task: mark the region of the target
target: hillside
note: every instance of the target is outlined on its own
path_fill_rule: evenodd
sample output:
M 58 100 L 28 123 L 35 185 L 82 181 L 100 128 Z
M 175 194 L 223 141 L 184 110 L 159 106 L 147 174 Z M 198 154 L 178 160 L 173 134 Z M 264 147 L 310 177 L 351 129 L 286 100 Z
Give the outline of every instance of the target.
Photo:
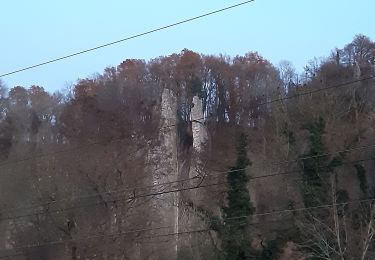
M 51 94 L 39 86 L 6 88 L 0 84 L 0 246 L 6 250 L 0 251 L 0 257 L 23 260 L 30 259 L 292 259 L 375 259 L 375 200 L 375 136 L 375 42 L 363 35 L 358 35 L 349 43 L 323 60 L 313 59 L 299 75 L 288 61 L 276 66 L 256 52 L 234 57 L 199 54 L 186 49 L 177 54 L 153 59 L 149 61 L 128 59 L 116 67 L 108 67 L 99 75 L 77 81 L 73 88 Z

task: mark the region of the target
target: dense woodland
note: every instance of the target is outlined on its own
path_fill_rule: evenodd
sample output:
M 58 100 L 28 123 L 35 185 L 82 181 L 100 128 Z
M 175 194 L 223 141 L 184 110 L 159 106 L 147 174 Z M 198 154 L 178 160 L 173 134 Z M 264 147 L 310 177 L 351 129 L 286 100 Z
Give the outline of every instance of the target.
M 363 35 L 358 35 L 342 49 L 335 49 L 329 57 L 309 62 L 302 73 L 297 73 L 290 62 L 284 61 L 276 66 L 256 52 L 234 57 L 202 55 L 186 49 L 177 54 L 153 59 L 149 61 L 128 59 L 116 67 L 107 67 L 102 74 L 79 80 L 70 88 L 51 94 L 40 86 L 6 88 L 5 84 L 0 84 L 0 258 L 21 260 L 48 259 L 259 259 L 375 259 L 375 174 L 375 42 Z M 192 112 L 195 95 L 202 101 L 202 121 L 208 137 L 199 152 L 193 148 Z M 173 118 L 170 125 L 162 115 L 165 93 L 169 93 Z M 172 169 L 166 172 L 153 170 L 163 168 L 164 159 L 177 164 L 177 173 Z M 173 132 L 177 142 L 162 145 Z M 169 212 L 176 212 L 174 208 L 178 208 L 174 222 L 170 222 Z M 169 149 L 174 146 L 177 155 L 172 158 Z M 194 177 L 190 176 L 193 167 L 198 174 Z M 176 181 L 157 182 L 157 178 Z M 177 176 L 172 180 L 167 174 Z

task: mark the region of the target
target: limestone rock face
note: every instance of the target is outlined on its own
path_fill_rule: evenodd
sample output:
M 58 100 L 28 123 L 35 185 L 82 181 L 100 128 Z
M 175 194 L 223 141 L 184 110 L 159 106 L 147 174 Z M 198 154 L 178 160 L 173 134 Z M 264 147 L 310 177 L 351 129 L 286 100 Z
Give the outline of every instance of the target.
M 151 166 L 150 171 L 152 175 L 153 183 L 155 185 L 171 181 L 177 181 L 177 116 L 177 104 L 176 99 L 171 91 L 165 88 L 162 95 L 161 110 L 161 118 L 160 131 L 158 137 L 158 141 L 159 145 L 155 146 L 149 153 L 148 160 Z
M 176 98 L 171 90 L 165 89 L 162 94 L 161 109 L 161 120 L 158 137 L 158 144 L 149 151 L 147 158 L 148 167 L 147 171 L 150 175 L 151 185 L 154 185 L 150 193 L 156 193 L 176 189 L 176 183 L 172 183 L 178 180 L 177 138 L 177 103 Z M 178 233 L 178 200 L 179 192 L 172 192 L 155 196 L 150 202 L 149 221 L 148 226 L 152 227 L 167 227 L 156 231 L 159 234 Z M 144 243 L 141 250 L 142 259 L 177 259 L 177 239 L 173 236 L 169 236 L 165 243 L 153 243 L 158 246 L 152 247 L 153 244 L 148 242 Z
M 202 149 L 202 145 L 207 141 L 207 133 L 206 129 L 204 125 L 203 106 L 202 101 L 198 96 L 194 96 L 193 99 L 193 107 L 191 110 L 192 131 L 193 133 L 193 146 L 195 151 L 200 153 Z
M 196 95 L 193 99 L 193 106 L 191 112 L 191 119 L 193 139 L 193 148 L 191 151 L 192 156 L 188 161 L 179 162 L 179 155 L 178 157 L 179 146 L 177 124 L 177 98 L 171 90 L 164 89 L 161 102 L 161 119 L 158 137 L 158 144 L 149 150 L 147 158 L 148 168 L 151 185 L 156 185 L 152 188 L 152 192 L 161 192 L 183 188 L 194 185 L 198 180 L 180 183 L 175 181 L 181 180 L 183 174 L 186 164 L 189 164 L 187 175 L 191 178 L 202 174 L 199 170 L 201 163 L 199 156 L 207 139 L 207 133 L 205 128 L 203 116 L 202 102 Z M 151 227 L 166 227 L 165 229 L 157 230 L 157 234 L 179 233 L 190 229 L 193 227 L 197 228 L 202 226 L 202 220 L 190 213 L 189 209 L 181 201 L 188 199 L 192 201 L 196 200 L 199 195 L 199 191 L 193 190 L 182 192 L 172 192 L 159 195 L 150 201 L 149 208 L 151 208 L 148 224 Z M 149 243 L 143 244 L 140 249 L 142 259 L 176 259 L 180 257 L 182 252 L 186 252 L 187 245 L 182 242 L 178 235 L 174 235 L 165 240 L 165 243 L 158 243 L 156 248 Z M 183 241 L 193 243 L 190 239 L 184 236 Z M 153 258 L 152 255 L 157 255 L 159 258 Z
M 191 123 L 193 139 L 193 148 L 190 152 L 188 164 L 189 164 L 188 171 L 189 178 L 192 178 L 190 185 L 196 186 L 206 181 L 203 177 L 208 172 L 204 172 L 201 165 L 203 164 L 201 154 L 203 151 L 204 146 L 207 140 L 207 131 L 205 125 L 204 114 L 203 116 L 202 100 L 197 96 L 193 96 L 193 105 L 191 111 Z M 197 206 L 202 205 L 202 200 L 205 194 L 203 189 L 193 189 L 184 193 L 184 197 L 185 201 L 188 201 L 194 205 L 194 208 L 181 206 L 179 218 L 180 226 L 180 230 L 184 231 L 202 229 L 206 228 L 206 224 L 202 218 L 195 212 Z M 208 234 L 202 234 L 199 236 L 195 235 L 189 236 L 185 236 L 179 243 L 179 256 L 181 257 L 185 254 L 191 256 L 191 259 L 206 259 L 204 254 L 200 251 L 199 247 L 204 247 L 202 243 L 205 243 L 202 241 L 210 241 L 208 237 L 204 236 Z

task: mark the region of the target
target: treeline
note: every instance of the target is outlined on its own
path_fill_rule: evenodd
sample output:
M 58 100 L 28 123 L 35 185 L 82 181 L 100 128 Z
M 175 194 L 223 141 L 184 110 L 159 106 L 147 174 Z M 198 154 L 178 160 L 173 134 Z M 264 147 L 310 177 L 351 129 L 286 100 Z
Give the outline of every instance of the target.
M 153 251 L 154 258 L 138 253 L 148 246 L 133 239 L 142 237 L 142 233 L 111 237 L 129 230 L 145 229 L 155 222 L 150 214 L 154 197 L 137 200 L 132 197 L 139 191 L 128 187 L 145 187 L 153 184 L 154 176 L 148 171 L 150 151 L 161 142 L 159 136 L 162 125 L 162 93 L 167 88 L 177 103 L 178 140 L 179 160 L 191 165 L 197 159 L 193 156 L 191 113 L 194 95 L 202 99 L 204 122 L 209 137 L 203 151 L 199 156 L 204 172 L 227 171 L 237 165 L 247 167 L 246 173 L 240 169 L 241 177 L 228 173 L 227 184 L 215 201 L 205 191 L 199 191 L 202 198 L 198 204 L 188 206 L 196 209 L 204 224 L 213 216 L 220 222 L 229 216 L 236 217 L 236 213 L 226 211 L 237 199 L 229 196 L 249 196 L 253 202 L 240 211 L 253 215 L 233 232 L 223 224 L 223 232 L 213 229 L 210 240 L 206 237 L 197 237 L 205 241 L 194 251 L 196 256 L 231 259 L 373 259 L 375 251 L 373 239 L 375 207 L 370 199 L 375 195 L 374 163 L 371 159 L 374 152 L 375 82 L 375 43 L 365 36 L 359 35 L 342 49 L 334 50 L 331 56 L 323 60 L 312 60 L 299 75 L 288 61 L 275 66 L 257 53 L 251 52 L 237 57 L 201 55 L 185 49 L 181 53 L 149 60 L 126 60 L 118 66 L 106 68 L 102 74 L 78 81 L 72 88 L 52 94 L 39 86 L 6 88 L 0 83 L 0 241 L 3 255 L 16 252 L 14 259 L 124 259 L 129 258 L 158 259 L 158 251 Z M 241 146 L 250 162 L 238 161 L 237 138 L 240 134 L 247 143 Z M 295 172 L 254 181 L 250 179 L 271 173 Z M 235 245 L 230 253 L 225 251 L 229 242 L 238 238 L 242 245 Z M 259 216 L 265 213 L 289 208 L 286 214 Z M 316 211 L 296 210 L 331 204 Z M 241 188 L 241 192 L 231 192 L 231 186 Z M 154 186 L 141 192 L 158 191 Z M 244 182 L 251 196 L 243 192 Z M 152 230 L 151 235 L 159 235 Z

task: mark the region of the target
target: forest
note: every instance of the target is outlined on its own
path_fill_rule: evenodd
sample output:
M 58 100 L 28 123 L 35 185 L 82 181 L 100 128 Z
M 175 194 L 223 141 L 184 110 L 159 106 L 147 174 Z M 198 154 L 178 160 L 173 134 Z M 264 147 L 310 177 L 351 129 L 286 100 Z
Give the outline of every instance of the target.
M 0 80 L 0 259 L 32 260 L 63 259 L 111 260 L 140 259 L 213 259 L 234 260 L 257 259 L 263 260 L 346 259 L 375 259 L 375 148 L 375 42 L 365 35 L 356 35 L 349 44 L 333 50 L 328 57 L 311 60 L 300 74 L 288 60 L 273 64 L 256 52 L 249 52 L 242 56 L 206 55 L 185 49 L 177 53 L 148 60 L 126 59 L 116 67 L 106 67 L 102 73 L 78 80 L 70 87 L 51 94 L 41 86 L 16 86 L 8 88 Z

